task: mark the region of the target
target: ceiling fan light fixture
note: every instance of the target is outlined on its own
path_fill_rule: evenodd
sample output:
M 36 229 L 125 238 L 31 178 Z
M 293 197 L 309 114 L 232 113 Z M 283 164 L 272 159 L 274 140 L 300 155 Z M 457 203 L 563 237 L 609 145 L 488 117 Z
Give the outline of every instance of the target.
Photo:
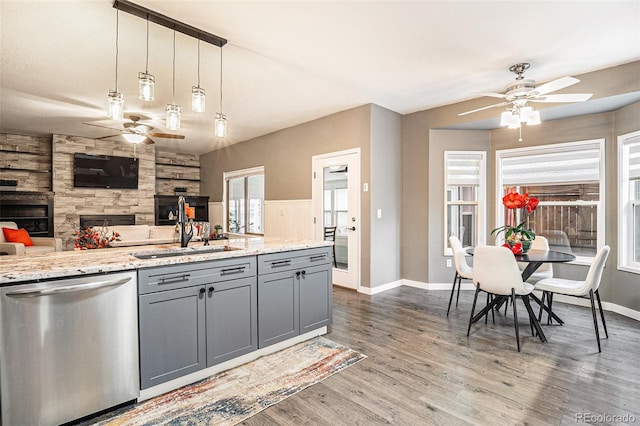
M 146 138 L 146 136 L 142 134 L 128 133 L 124 133 L 123 136 L 127 142 L 137 144 L 142 143 Z
M 165 109 L 166 114 L 165 119 L 166 117 L 166 127 L 170 130 L 179 130 L 181 122 L 181 106 L 172 103 L 166 105 L 166 111 Z
M 111 119 L 116 120 L 122 120 L 124 115 L 124 105 L 123 94 L 119 92 L 110 90 L 108 96 L 108 115 Z
M 205 89 L 198 86 L 192 86 L 192 110 L 195 112 L 205 112 L 205 99 L 206 101 Z
M 532 111 L 532 112 L 528 118 L 527 122 L 526 120 L 527 125 L 537 125 L 541 124 L 540 114 L 539 111 Z
M 216 113 L 214 129 L 215 136 L 220 137 L 226 137 L 227 135 L 228 124 L 227 119 L 225 115 L 219 112 L 220 113 Z

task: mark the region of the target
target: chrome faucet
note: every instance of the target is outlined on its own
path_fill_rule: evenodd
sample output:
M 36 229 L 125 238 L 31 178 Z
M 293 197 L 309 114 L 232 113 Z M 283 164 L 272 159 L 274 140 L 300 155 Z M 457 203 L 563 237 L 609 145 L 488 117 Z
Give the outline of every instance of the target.
M 181 247 L 187 247 L 188 243 L 193 236 L 193 229 L 191 225 L 188 226 L 190 232 L 186 232 L 188 218 L 187 217 L 186 207 L 185 202 L 184 196 L 179 196 L 178 201 L 178 223 L 180 226 L 181 233 L 180 237 Z

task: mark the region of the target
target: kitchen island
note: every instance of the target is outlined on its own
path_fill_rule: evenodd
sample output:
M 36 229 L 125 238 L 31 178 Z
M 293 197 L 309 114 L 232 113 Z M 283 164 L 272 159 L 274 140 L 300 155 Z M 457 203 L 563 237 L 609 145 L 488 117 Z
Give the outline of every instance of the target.
M 320 241 L 279 241 L 260 238 L 239 238 L 212 242 L 211 247 L 195 243 L 186 248 L 171 244 L 60 252 L 26 257 L 0 256 L 0 328 L 3 345 L 0 351 L 2 424 L 56 424 L 76 419 L 123 403 L 150 398 L 327 332 L 331 319 L 331 243 Z M 128 388 L 128 392 L 114 397 L 114 390 Z

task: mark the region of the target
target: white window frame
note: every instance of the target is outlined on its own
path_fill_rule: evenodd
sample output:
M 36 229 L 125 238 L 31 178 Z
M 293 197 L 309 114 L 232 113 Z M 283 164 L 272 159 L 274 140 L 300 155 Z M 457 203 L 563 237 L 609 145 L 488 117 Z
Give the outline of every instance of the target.
M 640 200 L 630 200 L 630 173 L 629 169 L 630 165 L 629 146 L 632 144 L 640 143 L 640 130 L 630 133 L 618 136 L 618 242 L 618 260 L 617 269 L 637 274 L 640 274 L 640 263 L 634 261 L 633 254 L 634 236 L 632 231 L 634 226 L 633 219 L 633 209 L 640 204 Z
M 540 205 L 551 205 L 596 206 L 597 210 L 597 233 L 596 252 L 600 250 L 605 244 L 605 196 L 605 139 L 594 139 L 581 141 L 542 145 L 528 147 L 507 149 L 496 151 L 496 198 L 495 221 L 496 227 L 504 225 L 504 213 L 501 202 L 503 191 L 502 159 L 508 157 L 541 154 L 552 150 L 556 151 L 564 149 L 569 149 L 573 150 L 577 149 L 581 146 L 586 146 L 593 145 L 597 143 L 599 148 L 599 198 L 598 202 L 592 201 L 552 202 L 541 202 Z M 591 265 L 595 256 L 576 256 L 576 260 L 568 263 L 583 265 Z M 572 182 L 562 181 L 558 181 L 557 184 L 569 184 Z
M 264 166 L 258 166 L 256 167 L 250 168 L 227 172 L 223 172 L 223 199 L 222 203 L 223 207 L 223 219 L 225 230 L 225 232 L 229 232 L 228 227 L 229 218 L 228 217 L 228 182 L 230 179 L 258 175 L 264 175 Z M 265 230 L 263 230 L 263 234 L 242 234 L 245 235 L 264 235 Z M 264 217 L 264 204 L 265 200 L 263 198 L 263 202 L 262 211 Z
M 443 220 L 443 230 L 444 256 L 453 256 L 452 248 L 449 245 L 447 224 L 448 220 L 449 206 L 454 205 L 475 205 L 478 213 L 476 222 L 477 238 L 478 245 L 485 245 L 486 241 L 485 237 L 487 233 L 487 216 L 486 212 L 487 204 L 487 155 L 486 151 L 468 151 L 448 150 L 444 152 L 444 168 L 443 203 L 444 207 Z M 476 201 L 448 201 L 447 196 L 448 189 L 447 172 L 447 160 L 449 154 L 464 155 L 464 154 L 477 155 L 481 155 L 479 175 L 479 183 L 477 193 Z

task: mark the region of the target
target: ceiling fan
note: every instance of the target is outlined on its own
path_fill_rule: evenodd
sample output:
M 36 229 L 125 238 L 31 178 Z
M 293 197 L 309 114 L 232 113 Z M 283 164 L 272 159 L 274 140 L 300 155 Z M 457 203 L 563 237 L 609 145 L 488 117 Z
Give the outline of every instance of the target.
M 128 118 L 132 121 L 123 123 L 123 129 L 115 129 L 111 127 L 90 123 L 82 123 L 87 125 L 105 128 L 120 132 L 119 134 L 106 136 L 97 138 L 98 139 L 107 139 L 122 135 L 128 142 L 135 143 L 155 144 L 151 137 L 173 139 L 184 139 L 185 135 L 167 133 L 153 132 L 152 133 L 153 127 L 139 122 L 143 117 L 138 115 L 128 115 Z
M 523 73 L 530 67 L 530 63 L 518 63 L 510 67 L 509 70 L 517 75 L 516 81 L 506 86 L 505 93 L 477 93 L 480 95 L 504 99 L 504 101 L 499 103 L 457 114 L 461 116 L 496 107 L 512 105 L 509 109 L 515 114 L 526 107 L 527 102 L 540 102 L 553 103 L 558 102 L 562 103 L 586 101 L 592 97 L 592 93 L 548 94 L 550 93 L 571 86 L 581 81 L 572 77 L 563 77 L 541 85 L 537 87 L 535 80 L 524 78 Z

